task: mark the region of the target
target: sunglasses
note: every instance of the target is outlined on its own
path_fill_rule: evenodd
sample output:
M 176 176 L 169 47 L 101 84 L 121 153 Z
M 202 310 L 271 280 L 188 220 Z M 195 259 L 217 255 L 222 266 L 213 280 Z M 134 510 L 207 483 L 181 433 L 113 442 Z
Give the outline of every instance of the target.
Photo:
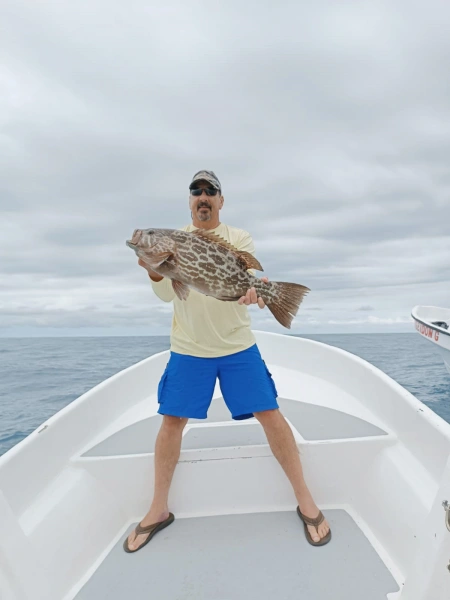
M 216 196 L 219 190 L 215 188 L 194 188 L 196 189 L 191 189 L 190 192 L 192 196 L 201 196 L 204 190 L 207 196 Z

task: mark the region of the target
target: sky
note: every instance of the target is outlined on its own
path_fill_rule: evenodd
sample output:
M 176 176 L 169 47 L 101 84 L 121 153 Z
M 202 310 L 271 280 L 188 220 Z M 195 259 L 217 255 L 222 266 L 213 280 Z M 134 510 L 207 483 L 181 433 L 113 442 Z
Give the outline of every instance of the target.
M 220 221 L 249 231 L 268 279 L 301 283 L 311 289 L 294 320 L 291 334 L 412 332 L 411 309 L 418 304 L 450 307 L 450 5 L 442 1 L 283 1 L 275 3 L 194 0 L 169 2 L 94 0 L 88 2 L 3 0 L 0 33 L 3 60 L 0 70 L 0 336 L 119 335 L 164 335 L 170 332 L 172 306 L 155 297 L 145 272 L 125 242 L 136 228 L 158 227 L 177 228 L 189 223 L 188 187 L 193 174 L 200 169 L 214 169 L 222 184 L 225 201 Z M 286 333 L 269 312 L 251 306 L 252 328 Z

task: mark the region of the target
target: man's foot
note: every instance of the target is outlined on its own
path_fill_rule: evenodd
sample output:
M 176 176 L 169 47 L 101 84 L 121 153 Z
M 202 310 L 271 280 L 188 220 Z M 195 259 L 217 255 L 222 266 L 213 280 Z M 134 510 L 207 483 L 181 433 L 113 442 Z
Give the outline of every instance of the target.
M 146 527 L 150 525 L 164 521 L 169 517 L 169 511 L 167 510 L 163 512 L 156 513 L 153 511 L 151 509 L 140 523 L 141 527 Z M 134 529 L 133 532 L 129 535 L 127 539 L 128 547 L 130 551 L 134 551 L 144 544 L 148 537 L 149 537 L 150 533 L 146 533 L 137 535 Z
M 328 532 L 330 531 L 330 527 L 326 519 L 325 519 L 317 526 L 307 524 L 307 528 L 310 535 L 313 541 L 317 543 L 327 536 Z M 311 504 L 304 504 L 299 508 L 304 516 L 311 519 L 315 519 L 319 516 L 320 512 L 319 508 L 313 503 Z

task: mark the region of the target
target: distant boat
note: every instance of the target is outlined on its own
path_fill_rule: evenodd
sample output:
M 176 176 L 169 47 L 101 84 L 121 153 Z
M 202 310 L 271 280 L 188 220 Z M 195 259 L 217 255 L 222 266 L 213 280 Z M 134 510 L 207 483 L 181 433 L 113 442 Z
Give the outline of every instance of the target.
M 412 310 L 411 316 L 414 320 L 416 330 L 424 337 L 433 343 L 441 355 L 448 371 L 450 374 L 450 309 L 431 306 L 415 306 Z
M 168 350 L 152 356 L 107 379 L 58 412 L 0 458 L 0 600 L 117 600 L 127 598 L 231 600 L 449 600 L 450 576 L 450 425 L 378 368 L 341 349 L 304 338 L 255 331 L 257 342 L 278 389 L 280 406 L 293 431 L 309 488 L 332 528 L 332 540 L 323 547 L 312 547 L 306 540 L 291 486 L 271 450 L 258 420 L 232 421 L 217 385 L 207 421 L 190 420 L 184 430 L 181 451 L 171 490 L 169 508 L 176 520 L 135 554 L 126 554 L 121 544 L 148 510 L 153 490 L 155 440 L 162 418 L 158 413 L 157 388 L 169 357 Z

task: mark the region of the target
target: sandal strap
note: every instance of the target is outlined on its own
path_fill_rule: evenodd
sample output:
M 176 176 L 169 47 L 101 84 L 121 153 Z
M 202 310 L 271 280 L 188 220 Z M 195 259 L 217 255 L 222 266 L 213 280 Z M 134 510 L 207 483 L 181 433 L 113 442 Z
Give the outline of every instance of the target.
M 168 524 L 173 521 L 174 517 L 172 513 L 169 513 L 169 515 L 165 520 L 143 527 L 140 523 L 136 526 L 135 531 L 137 535 L 143 534 L 150 533 L 155 529 L 163 524 Z
M 161 523 L 159 523 L 151 524 L 151 525 L 144 527 L 141 526 L 140 523 L 136 526 L 135 531 L 137 535 L 148 533 L 149 533 L 156 527 Z
M 322 512 L 320 511 L 317 517 L 313 519 L 304 515 L 300 512 L 301 516 L 305 523 L 306 523 L 317 528 L 324 520 L 324 516 Z

